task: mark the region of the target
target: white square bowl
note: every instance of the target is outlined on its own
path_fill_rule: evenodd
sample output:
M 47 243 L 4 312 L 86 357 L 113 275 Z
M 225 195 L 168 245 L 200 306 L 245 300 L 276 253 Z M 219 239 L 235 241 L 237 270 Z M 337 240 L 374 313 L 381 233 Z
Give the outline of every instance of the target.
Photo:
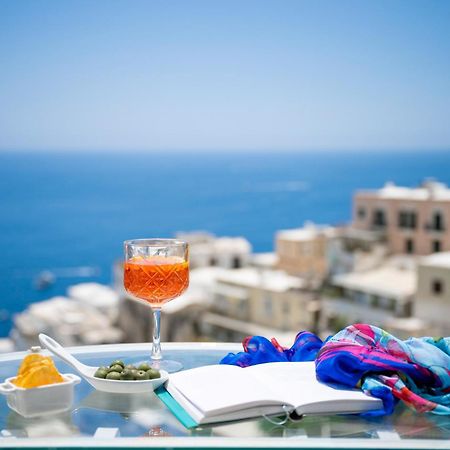
M 74 394 L 74 386 L 80 382 L 80 378 L 76 375 L 72 374 L 62 374 L 64 382 L 46 385 L 34 388 L 25 388 L 19 387 L 11 382 L 17 377 L 12 377 L 5 380 L 0 386 L 0 393 L 7 396 L 7 403 L 10 408 L 22 416 L 27 418 L 57 413 L 70 409 L 73 402 Z

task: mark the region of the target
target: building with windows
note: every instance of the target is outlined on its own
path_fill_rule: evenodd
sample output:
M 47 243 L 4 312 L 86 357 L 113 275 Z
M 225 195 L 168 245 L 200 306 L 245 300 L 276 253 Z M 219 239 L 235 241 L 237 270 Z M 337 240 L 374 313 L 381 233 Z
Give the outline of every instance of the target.
M 327 255 L 327 279 L 336 275 L 352 272 L 360 272 L 374 268 L 382 264 L 385 260 L 387 256 L 387 248 L 379 232 L 370 230 L 363 230 L 350 227 L 336 228 L 334 235 L 327 240 L 326 257 Z
M 435 254 L 422 258 L 418 266 L 418 271 L 417 290 L 415 308 L 415 316 L 427 322 L 428 334 L 446 336 L 450 335 L 450 252 L 444 252 Z
M 58 296 L 38 302 L 31 303 L 25 310 L 14 316 L 14 326 L 10 335 L 16 350 L 24 350 L 39 344 L 39 333 L 46 333 L 65 346 L 105 344 L 122 342 L 124 334 L 119 325 L 119 295 L 112 288 L 96 283 L 81 283 L 69 287 L 67 291 L 68 296 Z
M 313 286 L 318 286 L 326 279 L 331 276 L 348 272 L 365 270 L 375 267 L 384 261 L 387 253 L 387 249 L 380 232 L 371 230 L 357 229 L 349 226 L 343 227 L 319 226 L 312 223 L 306 223 L 302 228 L 282 230 L 276 234 L 276 267 L 293 276 L 299 276 L 311 282 Z
M 277 267 L 290 275 L 303 277 L 309 280 L 322 280 L 326 275 L 328 271 L 327 250 L 328 240 L 336 235 L 336 229 L 329 226 L 321 226 L 310 223 L 306 223 L 302 228 L 283 230 L 277 232 L 275 238 L 276 254 L 278 258 Z
M 421 186 L 414 188 L 396 186 L 392 183 L 388 183 L 381 189 L 374 191 L 359 191 L 354 195 L 353 210 L 353 226 L 358 229 L 379 231 L 384 235 L 389 251 L 393 254 L 407 254 L 426 255 L 437 252 L 450 251 L 450 234 L 449 230 L 450 220 L 450 190 L 445 184 L 434 181 L 425 181 Z
M 307 283 L 301 278 L 291 276 L 281 271 L 273 270 L 264 270 L 249 267 L 244 269 L 224 270 L 218 274 L 213 291 L 213 300 L 208 311 L 202 315 L 202 324 L 203 334 L 212 338 L 227 341 L 239 341 L 249 335 L 262 335 L 268 337 L 276 337 L 281 341 L 291 344 L 297 332 L 304 329 L 315 330 L 317 326 L 319 309 L 316 293 L 310 290 Z

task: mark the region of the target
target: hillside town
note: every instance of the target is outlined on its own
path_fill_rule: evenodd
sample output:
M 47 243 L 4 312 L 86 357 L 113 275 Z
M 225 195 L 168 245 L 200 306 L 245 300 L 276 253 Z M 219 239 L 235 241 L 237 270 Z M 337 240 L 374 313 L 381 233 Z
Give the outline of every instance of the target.
M 164 305 L 161 341 L 214 341 L 237 342 L 249 335 L 276 337 L 283 345 L 289 345 L 300 330 L 309 330 L 325 337 L 352 323 L 365 322 L 380 327 L 401 338 L 428 335 L 450 335 L 450 188 L 434 180 L 426 180 L 418 187 L 410 188 L 388 183 L 379 190 L 354 192 L 351 224 L 337 227 L 306 222 L 301 228 L 277 231 L 274 237 L 274 251 L 270 253 L 253 253 L 250 242 L 243 237 L 217 237 L 207 232 L 178 233 L 177 237 L 190 243 L 190 286 L 182 296 Z M 114 264 L 114 282 L 112 287 L 89 283 L 72 286 L 65 297 L 58 297 L 30 305 L 27 310 L 15 316 L 13 329 L 10 338 L 15 349 L 24 349 L 36 343 L 39 331 L 49 334 L 65 345 L 71 345 L 149 341 L 152 329 L 152 318 L 148 306 L 129 297 L 123 287 L 122 262 Z

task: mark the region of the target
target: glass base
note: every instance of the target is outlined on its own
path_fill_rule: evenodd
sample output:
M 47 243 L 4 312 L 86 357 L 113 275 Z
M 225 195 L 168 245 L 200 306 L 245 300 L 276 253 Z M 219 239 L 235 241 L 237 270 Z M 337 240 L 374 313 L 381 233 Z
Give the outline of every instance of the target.
M 168 372 L 169 373 L 173 373 L 179 371 L 183 368 L 183 364 L 180 362 L 172 360 L 162 359 L 161 360 L 157 360 L 143 361 L 139 362 L 138 365 L 141 363 L 145 363 L 149 364 L 152 368 L 159 370 L 164 370 Z

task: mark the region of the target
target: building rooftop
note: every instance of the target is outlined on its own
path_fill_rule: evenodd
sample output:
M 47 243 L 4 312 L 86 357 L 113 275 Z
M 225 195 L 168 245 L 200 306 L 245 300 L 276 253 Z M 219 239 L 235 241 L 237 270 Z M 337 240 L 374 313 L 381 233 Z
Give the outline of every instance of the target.
M 216 254 L 250 254 L 252 250 L 251 245 L 248 240 L 243 237 L 218 237 L 208 236 L 203 239 L 192 239 L 182 234 L 176 236 L 185 239 L 190 245 L 190 251 L 191 255 L 208 255 L 213 253 Z
M 387 264 L 381 267 L 363 272 L 351 273 L 340 275 L 333 277 L 333 284 L 348 289 L 385 297 L 393 297 L 400 300 L 407 299 L 416 292 L 417 276 L 416 272 L 413 267 L 397 266 Z
M 378 190 L 368 191 L 359 191 L 358 194 L 369 194 L 378 198 L 389 199 L 398 199 L 424 201 L 426 200 L 445 201 L 450 201 L 450 190 L 446 184 L 431 180 L 426 180 L 419 186 L 415 188 L 398 186 L 391 182 L 386 183 L 384 187 Z
M 294 229 L 281 230 L 277 232 L 277 238 L 282 239 L 293 241 L 310 241 L 315 239 L 320 236 L 330 237 L 334 236 L 336 232 L 335 228 L 328 225 L 319 225 L 308 222 L 303 225 L 303 227 Z
M 450 268 L 450 252 L 442 252 L 440 253 L 436 253 L 422 258 L 420 262 L 420 265 L 431 266 L 435 267 Z
M 116 307 L 119 300 L 119 296 L 113 289 L 108 286 L 93 282 L 88 282 L 86 283 L 81 283 L 70 286 L 67 290 L 68 296 L 74 300 L 93 306 L 101 310 L 112 308 Z
M 241 269 L 224 270 L 217 278 L 217 282 L 222 282 L 236 284 L 244 287 L 265 289 L 276 292 L 284 292 L 293 289 L 300 289 L 306 287 L 306 281 L 298 277 L 290 276 L 283 271 L 275 270 L 263 270 L 255 268 L 245 268 Z
M 267 268 L 269 269 L 275 267 L 278 261 L 278 257 L 276 253 L 272 252 L 267 252 L 265 253 L 255 253 L 250 256 L 250 262 L 252 266 L 263 268 Z
M 248 240 L 242 237 L 221 237 L 215 239 L 214 244 L 214 250 L 217 252 L 223 252 L 234 253 L 232 252 L 242 253 L 246 254 L 251 252 L 252 248 Z
M 60 296 L 32 304 L 24 311 L 14 316 L 16 343 L 17 348 L 26 348 L 37 343 L 37 335 L 43 331 L 51 335 L 64 345 L 108 343 L 120 342 L 123 333 L 112 324 L 111 320 L 103 313 L 94 307 L 65 297 Z
M 212 233 L 205 231 L 195 231 L 187 232 L 181 231 L 176 233 L 176 238 L 187 242 L 192 245 L 204 243 L 211 242 L 216 238 Z

